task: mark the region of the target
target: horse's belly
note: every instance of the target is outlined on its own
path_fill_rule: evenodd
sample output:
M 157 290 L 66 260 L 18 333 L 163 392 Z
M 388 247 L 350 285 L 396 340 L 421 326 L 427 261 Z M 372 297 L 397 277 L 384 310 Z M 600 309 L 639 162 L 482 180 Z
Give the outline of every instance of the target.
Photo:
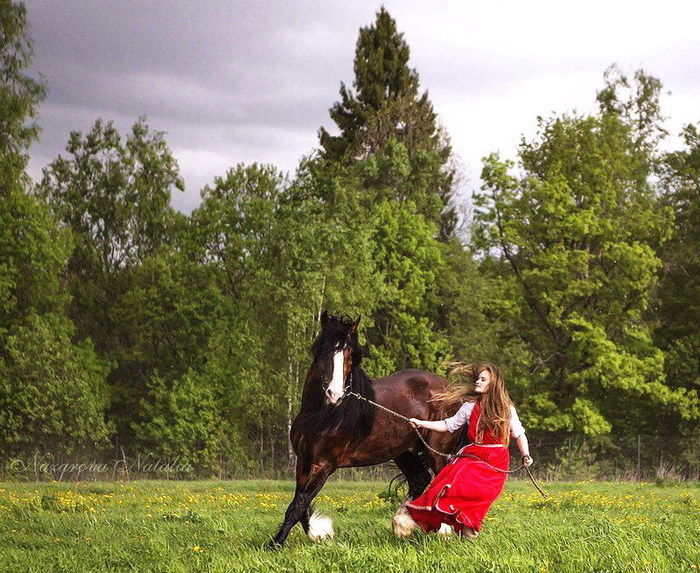
M 395 428 L 392 423 L 389 427 L 384 423 L 385 430 L 373 431 L 368 438 L 359 443 L 354 448 L 351 444 L 343 450 L 338 457 L 339 462 L 338 467 L 355 467 L 375 465 L 388 462 L 415 445 L 416 436 L 412 428 Z M 375 428 L 383 424 L 375 424 Z
M 357 452 L 357 455 L 344 456 L 338 467 L 342 468 L 347 467 L 365 467 L 380 464 L 391 461 L 394 458 L 401 452 L 392 453 L 388 453 L 382 456 L 376 455 L 376 452 L 374 455 L 368 456 L 362 452 Z

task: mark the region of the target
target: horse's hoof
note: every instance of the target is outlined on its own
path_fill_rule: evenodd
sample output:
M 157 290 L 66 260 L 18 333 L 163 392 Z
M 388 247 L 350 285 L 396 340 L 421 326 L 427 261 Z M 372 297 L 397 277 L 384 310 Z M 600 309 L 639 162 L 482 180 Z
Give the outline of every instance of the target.
M 460 534 L 461 538 L 466 538 L 473 541 L 474 540 L 479 536 L 479 532 L 473 529 L 468 527 L 464 527 Z
M 397 511 L 392 520 L 393 530 L 394 535 L 399 538 L 406 538 L 411 536 L 418 524 L 413 519 L 405 506 L 402 505 Z
M 438 534 L 447 536 L 452 535 L 453 531 L 453 527 L 445 523 L 442 523 L 439 528 L 437 532 Z

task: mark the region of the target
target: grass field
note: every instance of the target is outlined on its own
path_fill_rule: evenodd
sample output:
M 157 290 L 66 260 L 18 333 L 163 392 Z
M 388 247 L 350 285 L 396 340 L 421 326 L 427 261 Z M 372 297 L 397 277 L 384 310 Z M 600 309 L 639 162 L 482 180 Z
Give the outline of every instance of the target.
M 347 571 L 359 572 L 504 571 L 522 572 L 615 571 L 700 571 L 700 486 L 696 483 L 667 486 L 633 483 L 544 483 L 550 498 L 545 502 L 528 482 L 510 481 L 487 517 L 480 537 L 474 542 L 418 532 L 412 539 L 394 539 L 389 525 L 397 504 L 383 500 L 386 483 L 331 481 L 322 491 L 315 506 L 334 520 L 336 538 L 313 544 L 296 525 L 284 549 L 273 553 L 263 548 L 279 525 L 294 488 L 292 482 L 264 481 L 227 482 L 95 482 L 72 484 L 0 484 L 0 571 L 26 572 L 137 571 L 188 572 L 209 571 L 322 572 Z

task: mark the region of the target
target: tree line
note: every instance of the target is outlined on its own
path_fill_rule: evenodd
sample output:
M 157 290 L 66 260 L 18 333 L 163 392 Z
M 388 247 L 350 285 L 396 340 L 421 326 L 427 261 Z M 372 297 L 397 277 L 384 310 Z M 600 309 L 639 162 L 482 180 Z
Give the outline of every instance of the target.
M 31 451 L 106 452 L 119 443 L 187 461 L 200 472 L 259 473 L 287 467 L 292 457 L 286 436 L 297 406 L 321 309 L 359 315 L 371 378 L 411 366 L 444 373 L 450 360 L 491 360 L 501 365 L 526 427 L 536 434 L 586 436 L 599 453 L 619 452 L 618 438 L 640 433 L 685 435 L 683 454 L 689 464 L 698 464 L 697 430 L 700 380 L 700 136 L 696 125 L 686 125 L 680 150 L 661 152 L 665 132 L 659 100 L 661 81 L 639 69 L 630 77 L 613 66 L 605 73 L 594 113 L 537 118 L 537 134 L 519 145 L 515 162 L 493 154 L 483 160 L 482 185 L 468 204 L 455 193 L 460 174 L 447 135 L 409 62 L 410 47 L 384 7 L 357 38 L 352 88 L 341 83 L 340 100 L 329 109 L 336 135 L 321 127 L 318 145 L 290 176 L 267 164 L 235 165 L 201 191 L 201 203 L 189 216 L 172 209 L 170 200 L 185 187 L 165 138 L 140 117 L 125 135 L 100 118 L 88 133 L 72 132 L 64 152 L 46 167 L 39 183 L 27 175 L 28 149 L 40 134 L 36 115 L 46 87 L 27 73 L 33 57 L 24 5 L 0 0 L 0 125 L 0 458 Z

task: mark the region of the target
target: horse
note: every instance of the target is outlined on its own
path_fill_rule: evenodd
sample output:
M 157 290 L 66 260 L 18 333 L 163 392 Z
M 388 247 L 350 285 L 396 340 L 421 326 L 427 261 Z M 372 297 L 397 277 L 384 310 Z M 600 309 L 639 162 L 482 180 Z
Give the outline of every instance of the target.
M 403 370 L 371 381 L 361 367 L 362 355 L 357 333 L 360 317 L 353 321 L 347 314 L 336 318 L 324 311 L 320 318 L 321 330 L 311 348 L 313 358 L 304 383 L 300 409 L 291 427 L 290 438 L 296 457 L 296 486 L 294 496 L 286 511 L 282 525 L 268 547 L 273 549 L 282 547 L 294 525 L 299 522 L 307 535 L 316 541 L 333 535 L 332 522 L 314 511 L 311 504 L 329 477 L 337 468 L 370 466 L 393 460 L 407 480 L 408 490 L 404 503 L 418 497 L 432 480 L 430 469 L 436 474 L 447 461 L 425 447 L 413 427 L 406 421 L 356 396 L 357 394 L 407 418 L 438 419 L 456 412 L 444 411 L 439 401 L 433 401 L 437 394 L 446 389 L 447 381 L 438 375 L 417 369 Z M 421 434 L 428 444 L 437 451 L 453 451 L 459 438 L 458 434 L 440 433 L 421 430 Z M 394 519 L 394 533 L 400 536 L 409 534 L 403 528 L 403 521 L 410 516 L 402 503 Z M 421 456 L 427 457 L 427 468 Z

